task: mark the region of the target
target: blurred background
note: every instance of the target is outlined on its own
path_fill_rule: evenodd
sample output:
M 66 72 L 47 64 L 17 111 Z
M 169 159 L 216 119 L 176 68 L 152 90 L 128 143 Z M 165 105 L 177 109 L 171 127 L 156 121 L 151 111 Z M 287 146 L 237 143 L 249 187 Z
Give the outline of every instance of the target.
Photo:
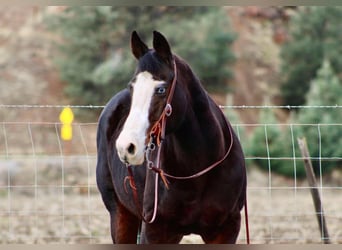
M 235 6 L 231 7 L 181 7 L 159 6 L 142 7 L 80 6 L 39 6 L 11 7 L 0 6 L 0 126 L 0 172 L 3 177 L 0 181 L 0 199 L 4 200 L 0 206 L 2 220 L 0 242 L 83 242 L 107 242 L 109 238 L 108 228 L 109 221 L 99 199 L 94 178 L 96 159 L 96 147 L 95 142 L 97 120 L 102 108 L 115 93 L 125 87 L 133 75 L 136 62 L 130 51 L 130 35 L 134 29 L 151 46 L 152 31 L 157 30 L 164 34 L 170 42 L 172 51 L 186 60 L 192 67 L 212 97 L 221 105 L 239 135 L 244 148 L 252 187 L 265 187 L 264 197 L 272 197 L 269 192 L 276 187 L 287 187 L 294 195 L 290 203 L 297 203 L 300 195 L 299 186 L 305 186 L 305 173 L 296 138 L 305 136 L 308 142 L 315 172 L 320 179 L 321 192 L 327 185 L 332 192 L 324 197 L 341 197 L 342 173 L 342 108 L 342 7 L 316 7 L 312 6 L 300 7 Z M 307 243 L 319 241 L 319 235 L 315 240 L 305 237 L 311 233 L 302 232 L 300 224 L 296 226 L 296 236 L 288 235 L 281 230 L 277 236 L 273 227 L 275 221 L 265 215 L 265 220 L 272 225 L 266 228 L 256 228 L 254 238 L 258 243 L 287 242 L 287 238 Z M 65 105 L 71 105 L 75 116 L 73 140 L 66 142 L 59 138 L 60 123 L 59 114 Z M 342 223 L 341 206 L 330 206 L 331 220 L 336 228 L 334 236 L 335 242 L 342 243 Z M 54 218 L 63 217 L 57 232 L 51 227 L 41 238 L 39 214 Z M 61 204 L 53 210 L 39 197 L 44 194 L 53 199 L 57 193 Z M 15 194 L 27 201 L 34 199 L 34 207 L 22 208 L 14 202 Z M 73 237 L 67 224 L 68 219 L 78 217 L 76 232 Z M 68 201 L 80 200 L 80 208 L 67 212 Z M 290 214 L 299 222 L 299 208 L 291 208 Z M 16 220 L 26 216 L 32 224 L 22 225 Z M 83 206 L 87 207 L 84 215 L 80 214 Z M 260 213 L 256 212 L 255 219 L 260 220 Z M 254 221 L 262 227 L 266 222 Z M 251 195 L 260 198 L 260 193 Z M 313 221 L 305 216 L 305 221 Z M 71 200 L 65 197 L 73 195 Z M 257 200 L 254 209 L 258 209 Z

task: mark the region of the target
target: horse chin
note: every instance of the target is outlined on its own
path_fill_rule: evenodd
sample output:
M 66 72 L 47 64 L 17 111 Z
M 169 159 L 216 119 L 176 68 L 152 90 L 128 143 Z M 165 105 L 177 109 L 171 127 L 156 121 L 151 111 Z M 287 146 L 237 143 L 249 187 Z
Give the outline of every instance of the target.
M 144 157 L 136 157 L 133 159 L 128 159 L 127 163 L 130 165 L 135 166 L 139 166 L 143 164 L 144 162 Z
M 136 166 L 142 165 L 144 162 L 144 153 L 137 153 L 134 157 L 126 156 L 128 155 L 123 155 L 118 152 L 118 155 L 121 162 L 127 165 Z

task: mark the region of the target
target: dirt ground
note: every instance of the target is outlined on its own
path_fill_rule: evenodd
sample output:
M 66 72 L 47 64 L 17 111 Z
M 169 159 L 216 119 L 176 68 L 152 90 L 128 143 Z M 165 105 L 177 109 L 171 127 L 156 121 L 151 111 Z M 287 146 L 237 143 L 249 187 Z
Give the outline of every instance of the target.
M 95 156 L 71 156 L 69 157 L 38 157 L 31 159 L 1 160 L 0 164 L 2 168 L 0 184 L 0 243 L 111 243 L 109 231 L 109 219 L 95 184 L 95 168 L 96 160 Z M 248 172 L 248 202 L 251 243 L 289 243 L 293 244 L 320 243 L 320 232 L 316 218 L 310 192 L 305 181 L 294 182 L 275 176 L 271 176 L 256 170 Z M 332 243 L 342 243 L 342 188 L 323 182 L 321 192 L 328 229 Z M 203 243 L 199 236 L 193 235 L 184 237 L 182 243 Z M 245 244 L 245 221 L 243 217 L 238 243 Z M 14 164 L 19 168 L 15 173 L 6 173 L 5 169 L 13 168 Z

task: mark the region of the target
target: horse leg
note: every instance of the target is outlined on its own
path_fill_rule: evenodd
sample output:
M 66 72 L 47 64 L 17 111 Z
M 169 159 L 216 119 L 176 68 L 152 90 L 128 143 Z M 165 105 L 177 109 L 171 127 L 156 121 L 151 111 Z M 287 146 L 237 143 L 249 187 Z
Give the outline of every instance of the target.
M 236 214 L 228 218 L 224 224 L 216 230 L 210 231 L 205 234 L 202 234 L 201 236 L 203 240 L 206 244 L 235 244 L 240 230 L 241 218 L 241 217 L 240 213 L 236 213 Z
M 124 206 L 117 202 L 116 209 L 109 211 L 110 215 L 110 219 L 111 233 L 113 243 L 122 244 L 135 244 L 137 239 L 137 235 L 140 222 L 140 220 L 126 209 Z
M 179 243 L 182 239 L 183 235 L 178 233 L 174 231 L 169 227 L 168 227 L 167 223 L 157 223 L 149 224 L 143 223 L 142 225 L 141 238 L 141 243 L 144 244 L 175 244 Z

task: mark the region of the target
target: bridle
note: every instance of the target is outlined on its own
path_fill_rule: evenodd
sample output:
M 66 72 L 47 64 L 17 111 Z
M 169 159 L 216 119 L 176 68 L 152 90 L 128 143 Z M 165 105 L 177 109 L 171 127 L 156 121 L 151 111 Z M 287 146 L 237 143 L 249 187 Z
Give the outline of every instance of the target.
M 159 176 L 160 176 L 166 188 L 169 189 L 169 183 L 167 178 L 182 180 L 193 179 L 201 176 L 208 172 L 223 162 L 229 154 L 233 145 L 233 133 L 225 117 L 224 118 L 230 134 L 230 144 L 224 156 L 219 160 L 202 170 L 192 175 L 186 176 L 176 176 L 166 173 L 161 167 L 160 157 L 166 132 L 166 126 L 167 118 L 171 116 L 172 112 L 172 106 L 171 104 L 176 87 L 177 77 L 177 68 L 175 60 L 173 60 L 173 65 L 174 75 L 171 86 L 164 109 L 159 118 L 152 127 L 149 134 L 149 141 L 146 147 L 145 156 L 147 163 L 147 169 L 155 172 L 154 207 L 152 217 L 148 221 L 142 213 L 140 215 L 142 220 L 146 223 L 153 223 L 156 219 L 158 199 L 158 190 Z M 136 186 L 133 175 L 133 172 L 130 165 L 126 164 L 129 175 L 125 179 L 124 183 L 126 192 L 126 181 L 128 180 L 133 193 L 133 197 L 137 208 L 142 212 L 142 208 L 139 201 Z M 246 227 L 247 243 L 249 245 L 249 231 L 248 227 L 247 204 L 247 198 L 245 204 Z M 156 150 L 157 147 L 157 155 L 154 163 L 150 158 L 152 152 Z

